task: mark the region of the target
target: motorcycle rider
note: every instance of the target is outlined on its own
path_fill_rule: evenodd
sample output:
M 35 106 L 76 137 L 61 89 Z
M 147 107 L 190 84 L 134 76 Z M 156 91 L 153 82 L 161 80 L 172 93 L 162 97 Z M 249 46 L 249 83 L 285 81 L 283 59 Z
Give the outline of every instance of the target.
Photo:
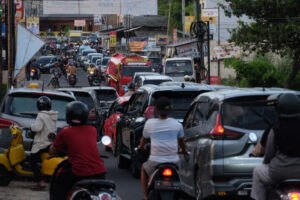
M 73 101 L 67 105 L 66 112 L 66 119 L 69 126 L 62 129 L 56 138 L 53 144 L 50 148 L 50 154 L 56 153 L 60 151 L 65 151 L 67 154 L 71 165 L 71 169 L 65 169 L 57 179 L 54 184 L 55 190 L 58 196 L 54 199 L 59 200 L 65 200 L 68 194 L 68 192 L 72 187 L 75 182 L 85 179 L 105 179 L 106 168 L 105 168 L 104 164 L 99 155 L 97 144 L 97 131 L 95 127 L 87 124 L 89 112 L 88 107 L 80 101 Z
M 145 144 L 151 140 L 151 151 L 149 159 L 143 165 L 141 171 L 141 182 L 144 195 L 144 199 L 147 199 L 147 185 L 149 177 L 155 170 L 156 166 L 162 163 L 172 163 L 179 164 L 178 145 L 179 145 L 181 149 L 181 153 L 186 153 L 185 145 L 183 140 L 184 134 L 183 127 L 178 121 L 173 118 L 168 117 L 171 110 L 171 104 L 169 99 L 165 97 L 160 97 L 156 100 L 155 109 L 158 115 L 158 118 L 149 119 L 145 124 L 142 137 L 140 143 L 138 147 L 139 150 L 143 150 Z
M 67 66 L 67 71 L 66 69 L 67 77 L 68 81 L 70 76 L 71 75 L 75 75 L 76 77 L 77 72 L 77 68 L 75 66 L 73 61 L 70 61 Z
M 91 72 L 94 72 L 95 73 L 96 66 L 94 64 L 90 64 L 87 70 L 88 74 Z
M 278 184 L 281 181 L 288 179 L 300 179 L 300 146 L 299 144 L 300 136 L 297 131 L 300 120 L 300 98 L 294 94 L 287 93 L 285 94 L 281 94 L 277 97 L 276 108 L 278 119 L 277 123 L 273 125 L 269 132 L 266 147 L 263 164 L 256 167 L 253 173 L 253 184 L 251 193 L 251 197 L 256 200 L 266 200 L 267 190 L 269 186 Z
M 37 184 L 31 189 L 36 190 L 41 190 L 45 189 L 46 185 L 44 180 L 40 171 L 41 170 L 38 164 L 41 159 L 41 153 L 49 151 L 49 146 L 51 145 L 51 141 L 49 139 L 49 134 L 55 133 L 57 128 L 56 124 L 58 117 L 58 112 L 51 110 L 51 100 L 46 96 L 41 96 L 37 101 L 37 107 L 39 112 L 35 121 L 31 126 L 31 130 L 36 133 L 34 137 L 33 144 L 29 158 L 29 160 L 32 170 L 34 173 L 34 177 Z
M 129 97 L 133 95 L 135 91 L 135 85 L 132 81 L 128 86 L 128 92 L 127 92 L 123 95 L 124 97 L 129 96 Z
M 50 69 L 51 78 L 50 81 L 47 86 L 49 86 L 53 80 L 54 77 L 55 79 L 55 74 L 57 74 L 59 79 L 60 75 L 61 77 L 61 73 L 62 73 L 58 63 L 56 63 L 53 68 Z

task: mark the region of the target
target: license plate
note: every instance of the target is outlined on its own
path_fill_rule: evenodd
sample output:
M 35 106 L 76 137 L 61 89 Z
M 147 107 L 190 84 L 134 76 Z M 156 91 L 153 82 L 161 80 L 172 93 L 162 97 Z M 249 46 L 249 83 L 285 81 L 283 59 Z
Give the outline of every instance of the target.
M 239 191 L 237 192 L 238 196 L 247 196 L 248 195 L 248 191 Z
M 178 182 L 161 181 L 160 181 L 155 181 L 155 189 L 168 190 L 180 190 L 180 183 Z

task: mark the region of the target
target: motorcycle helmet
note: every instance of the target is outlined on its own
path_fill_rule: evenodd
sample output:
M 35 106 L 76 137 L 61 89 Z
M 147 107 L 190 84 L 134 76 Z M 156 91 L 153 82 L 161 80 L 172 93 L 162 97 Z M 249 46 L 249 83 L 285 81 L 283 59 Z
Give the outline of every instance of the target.
M 51 110 L 51 99 L 49 97 L 45 96 L 42 96 L 38 98 L 37 103 L 37 107 L 39 111 L 46 110 L 48 111 Z
M 133 90 L 135 89 L 135 85 L 132 81 L 128 86 L 128 89 Z
M 89 113 L 88 107 L 83 103 L 79 101 L 74 101 L 67 104 L 66 113 L 66 119 L 67 123 L 74 126 L 79 125 L 83 125 L 87 124 L 88 117 Z
M 170 98 L 164 97 L 160 97 L 156 100 L 155 105 L 155 107 L 157 114 L 162 116 L 164 117 L 168 116 L 171 111 L 171 103 L 169 99 Z
M 286 94 L 282 94 L 278 95 L 276 105 L 276 110 L 280 118 L 292 118 L 299 117 L 300 115 L 300 98 L 296 95 L 292 93 L 284 93 Z

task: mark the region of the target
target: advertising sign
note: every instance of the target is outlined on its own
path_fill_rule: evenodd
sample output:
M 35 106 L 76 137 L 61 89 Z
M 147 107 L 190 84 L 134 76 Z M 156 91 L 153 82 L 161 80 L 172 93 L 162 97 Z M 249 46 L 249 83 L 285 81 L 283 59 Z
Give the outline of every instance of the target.
M 99 26 L 97 25 L 102 25 L 103 24 L 102 21 L 103 23 L 103 19 L 102 15 L 94 15 L 94 25 Z
M 166 35 L 156 35 L 156 45 L 159 45 L 157 46 L 162 45 L 167 45 L 168 43 L 168 36 Z
M 130 45 L 130 51 L 133 52 L 143 52 L 147 51 L 147 49 L 148 37 L 146 38 L 130 38 L 129 47 Z
M 86 21 L 84 20 L 74 20 L 74 26 L 77 27 L 82 27 L 86 26 Z
M 236 46 L 230 45 L 231 44 L 227 45 L 216 46 L 213 51 L 213 55 L 219 59 L 219 60 L 222 59 L 228 58 L 239 57 L 240 55 L 240 48 Z
M 173 28 L 173 43 L 176 44 L 177 42 L 177 29 L 175 28 Z
M 27 17 L 26 28 L 33 33 L 37 35 L 39 34 L 39 17 Z
M 110 47 L 115 47 L 116 45 L 117 39 L 116 32 L 110 32 Z
M 202 17 L 218 17 L 218 9 L 202 9 L 201 13 L 202 11 Z
M 216 33 L 216 17 L 203 17 L 202 15 L 201 19 L 202 21 L 207 22 L 209 21 L 210 23 L 210 35 L 212 35 Z
M 17 23 L 26 21 L 25 20 L 24 7 L 24 0 L 14 0 L 16 8 L 15 18 L 15 22 Z
M 192 22 L 196 21 L 195 20 L 195 17 L 193 16 L 185 16 L 185 33 L 189 34 L 190 33 L 190 29 Z

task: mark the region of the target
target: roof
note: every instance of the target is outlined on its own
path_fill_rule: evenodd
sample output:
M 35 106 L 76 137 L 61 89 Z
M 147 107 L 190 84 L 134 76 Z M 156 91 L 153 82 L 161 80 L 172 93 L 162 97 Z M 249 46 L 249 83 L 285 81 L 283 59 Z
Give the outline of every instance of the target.
M 48 95 L 46 94 L 53 95 L 57 95 L 65 97 L 73 98 L 74 100 L 74 97 L 66 93 L 60 91 L 50 90 L 43 90 L 42 92 L 42 89 L 26 88 L 15 88 L 11 90 L 7 93 L 10 95 L 10 94 L 21 93 L 28 93 L 32 94 L 34 93 L 43 94 Z
M 146 15 L 148 16 L 134 16 L 132 19 L 132 27 L 138 27 L 142 26 L 143 27 L 167 27 L 167 18 L 164 16 L 150 15 Z
M 231 89 L 219 90 L 199 95 L 194 101 L 194 102 L 199 101 L 200 97 L 203 96 L 208 96 L 212 99 L 216 98 L 220 100 L 221 101 L 232 98 L 239 97 L 247 96 L 264 95 L 270 95 L 278 93 L 296 93 L 300 94 L 300 92 L 286 89 L 280 88 L 234 88 L 236 89 Z
M 179 57 L 181 58 L 177 57 L 179 58 L 170 58 L 166 59 L 166 63 L 168 61 L 181 60 L 190 60 L 193 58 L 191 57 Z
M 64 91 L 75 92 L 84 92 L 88 93 L 90 91 L 87 91 L 81 88 L 77 88 L 72 87 L 68 88 L 59 88 L 55 90 L 59 91 L 63 91 L 62 92 Z
M 173 79 L 169 76 L 161 75 L 150 75 L 152 76 L 140 76 L 140 78 L 143 77 L 144 80 L 171 80 Z
M 112 90 L 116 91 L 115 88 L 106 86 L 97 86 L 93 87 L 82 87 L 82 89 L 87 90 Z

